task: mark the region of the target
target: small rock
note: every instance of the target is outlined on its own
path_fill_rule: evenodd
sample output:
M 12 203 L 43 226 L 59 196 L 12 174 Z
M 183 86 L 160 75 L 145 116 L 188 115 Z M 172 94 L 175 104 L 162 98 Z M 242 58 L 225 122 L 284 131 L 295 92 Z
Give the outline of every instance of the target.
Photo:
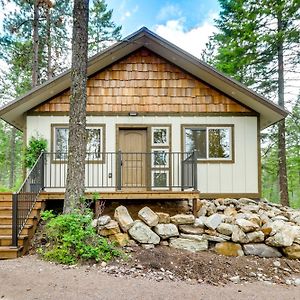
M 199 216 L 201 217 L 196 218 L 194 224 L 195 227 L 198 227 L 205 228 L 205 221 L 207 217 L 203 216 Z
M 243 219 L 238 219 L 237 218 L 236 223 L 243 231 L 244 232 L 246 233 L 254 231 L 260 227 L 256 224 L 250 221 Z
M 222 215 L 218 214 L 214 214 L 210 216 L 205 220 L 204 224 L 206 224 L 204 225 L 211 229 L 215 229 L 221 224 L 222 220 Z
M 116 242 L 116 244 L 122 247 L 126 246 L 127 244 L 128 246 L 129 238 L 129 237 L 127 233 L 117 233 L 117 234 L 109 236 L 109 239 L 114 242 Z
M 143 207 L 138 213 L 138 217 L 145 222 L 148 226 L 152 227 L 157 225 L 159 221 L 159 218 L 157 214 L 152 211 L 149 207 Z
M 166 239 L 172 237 L 178 236 L 179 234 L 177 226 L 174 224 L 157 224 L 154 228 L 154 230 L 161 238 Z
M 300 286 L 300 278 L 296 278 L 295 280 L 294 278 L 294 285 L 296 286 Z
M 142 248 L 143 248 L 147 250 L 152 249 L 154 248 L 154 244 L 141 244 Z
M 170 215 L 167 213 L 160 212 L 156 212 L 157 215 L 159 220 L 158 222 L 161 224 L 166 224 L 170 223 Z
M 240 227 L 235 225 L 233 229 L 232 237 L 231 237 L 233 242 L 246 243 L 250 242 L 249 241 L 249 240 L 246 234 L 243 230 L 240 229 Z
M 280 261 L 274 261 L 273 264 L 275 267 L 280 267 L 281 265 Z
M 100 216 L 97 221 L 97 225 L 99 226 L 103 226 L 107 224 L 111 221 L 111 217 L 107 215 L 103 215 L 105 216 Z
M 244 253 L 240 244 L 238 244 L 230 242 L 222 242 L 216 244 L 214 250 L 219 254 L 225 255 L 228 256 L 235 256 L 235 257 L 244 255 Z
M 114 217 L 119 224 L 123 231 L 126 232 L 133 226 L 133 220 L 125 206 L 120 206 L 115 209 Z
M 199 241 L 193 239 L 179 238 L 170 238 L 169 246 L 174 248 L 186 250 L 193 252 L 204 251 L 208 249 L 208 244 L 207 240 L 203 240 Z
M 234 277 L 230 277 L 229 280 L 234 283 L 236 284 L 240 283 L 240 277 L 238 276 L 232 276 Z
M 195 225 L 179 225 L 179 231 L 184 232 L 182 233 L 193 234 L 203 234 L 204 232 L 204 228 L 193 226 Z
M 284 254 L 290 259 L 300 259 L 300 245 L 298 244 L 292 244 L 291 246 L 285 247 L 283 249 Z
M 97 219 L 93 219 L 91 224 L 93 228 L 97 228 L 98 220 Z
M 98 231 L 98 235 L 99 234 L 103 236 L 106 236 L 113 235 L 121 232 L 120 231 L 119 225 L 116 221 L 112 220 L 109 223 L 102 227 L 99 227 Z
M 234 226 L 232 224 L 222 223 L 215 229 L 219 232 L 219 233 L 230 236 L 231 234 L 232 236 Z
M 107 263 L 103 261 L 101 263 L 101 267 L 106 267 L 107 265 Z
M 224 211 L 224 215 L 226 216 L 230 216 L 234 217 L 238 214 L 237 213 L 236 209 L 231 207 L 227 207 Z
M 255 232 L 251 232 L 246 234 L 248 239 L 250 243 L 256 243 L 263 242 L 265 237 L 263 232 L 261 231 L 253 231 Z
M 177 225 L 194 224 L 195 220 L 195 217 L 192 215 L 180 214 L 178 214 L 171 217 L 171 222 Z

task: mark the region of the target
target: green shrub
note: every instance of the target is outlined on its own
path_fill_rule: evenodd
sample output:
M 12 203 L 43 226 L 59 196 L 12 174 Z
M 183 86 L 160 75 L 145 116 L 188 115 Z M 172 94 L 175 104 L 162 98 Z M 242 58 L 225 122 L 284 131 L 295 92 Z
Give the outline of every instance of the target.
M 41 218 L 43 221 L 47 221 L 56 216 L 55 215 L 53 212 L 53 210 L 45 210 L 47 211 L 43 211 L 41 214 Z
M 29 141 L 29 144 L 25 150 L 25 165 L 26 167 L 31 169 L 35 163 L 42 151 L 45 151 L 47 148 L 47 140 L 43 138 L 39 137 L 31 137 Z
M 113 257 L 121 255 L 121 251 L 117 249 L 104 238 L 97 235 L 95 228 L 92 227 L 92 213 L 90 210 L 86 210 L 85 214 L 79 211 L 71 214 L 65 214 L 54 217 L 48 217 L 52 214 L 47 212 L 46 217 L 49 220 L 45 227 L 45 232 L 48 242 L 44 248 L 39 250 L 39 252 L 44 259 L 64 264 L 74 264 L 80 261 L 88 260 L 101 261 L 110 261 Z

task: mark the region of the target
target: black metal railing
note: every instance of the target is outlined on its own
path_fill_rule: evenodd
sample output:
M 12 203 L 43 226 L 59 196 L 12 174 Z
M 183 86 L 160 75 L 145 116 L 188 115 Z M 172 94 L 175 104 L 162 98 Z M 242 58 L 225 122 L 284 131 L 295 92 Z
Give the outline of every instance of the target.
M 129 153 L 121 152 L 108 152 L 88 153 L 86 157 L 85 172 L 85 187 L 93 189 L 109 189 L 116 190 L 134 189 L 163 190 L 175 188 L 183 190 L 191 188 L 197 190 L 197 162 L 196 153 L 170 152 L 166 149 L 159 148 L 147 153 L 133 152 Z M 45 189 L 62 189 L 66 187 L 67 169 L 67 153 L 50 152 L 44 154 L 44 185 Z
M 27 177 L 18 191 L 18 192 L 13 194 L 13 201 L 12 236 L 12 245 L 17 247 L 18 243 L 18 238 L 22 231 L 38 198 L 40 192 L 44 187 L 44 178 L 45 180 L 44 171 L 44 165 L 45 153 L 41 153 L 39 157 L 30 171 Z

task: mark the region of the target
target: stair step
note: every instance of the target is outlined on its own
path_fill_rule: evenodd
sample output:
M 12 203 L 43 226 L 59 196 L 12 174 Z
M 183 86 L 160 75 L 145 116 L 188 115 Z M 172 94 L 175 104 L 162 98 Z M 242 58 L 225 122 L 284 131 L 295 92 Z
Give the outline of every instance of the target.
M 11 215 L 12 213 L 12 207 L 8 206 L 2 206 L 4 207 L 0 207 L 0 216 L 5 215 Z
M 0 209 L 3 207 L 8 207 L 8 206 L 12 207 L 12 201 L 1 201 L 0 199 Z
M 11 235 L 12 233 L 12 225 L 0 225 L 0 235 Z M 21 234 L 26 235 L 28 235 L 29 231 L 33 226 L 32 224 L 26 224 L 23 229 Z
M 0 236 L 0 246 L 11 246 L 12 244 L 12 239 L 11 235 L 6 235 L 4 236 Z M 23 246 L 25 241 L 28 239 L 28 235 L 20 235 L 18 238 L 18 244 L 19 246 Z
M 23 248 L 22 246 L 20 247 L 2 246 L 0 246 L 0 259 L 11 259 L 19 257 Z
M 1 192 L 0 195 L 0 202 L 3 201 L 11 201 L 12 199 L 12 193 L 5 193 Z

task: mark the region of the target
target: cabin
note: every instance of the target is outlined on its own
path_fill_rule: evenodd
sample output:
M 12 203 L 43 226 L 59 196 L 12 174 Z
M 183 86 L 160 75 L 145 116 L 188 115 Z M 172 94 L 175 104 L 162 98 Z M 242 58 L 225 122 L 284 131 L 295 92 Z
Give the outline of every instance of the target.
M 97 192 L 105 199 L 186 199 L 228 197 L 240 197 L 259 198 L 261 193 L 260 131 L 286 117 L 287 112 L 272 102 L 225 75 L 154 33 L 146 28 L 142 28 L 136 32 L 91 58 L 88 65 L 87 102 L 87 126 L 86 191 L 91 194 Z M 15 229 L 15 245 L 26 219 L 38 197 L 46 199 L 63 197 L 66 181 L 68 141 L 68 121 L 70 90 L 70 69 L 62 74 L 33 89 L 18 99 L 1 108 L 0 117 L 24 133 L 25 144 L 34 136 L 40 136 L 48 140 L 48 149 L 40 157 L 18 193 L 14 195 L 15 218 L 18 222 Z

